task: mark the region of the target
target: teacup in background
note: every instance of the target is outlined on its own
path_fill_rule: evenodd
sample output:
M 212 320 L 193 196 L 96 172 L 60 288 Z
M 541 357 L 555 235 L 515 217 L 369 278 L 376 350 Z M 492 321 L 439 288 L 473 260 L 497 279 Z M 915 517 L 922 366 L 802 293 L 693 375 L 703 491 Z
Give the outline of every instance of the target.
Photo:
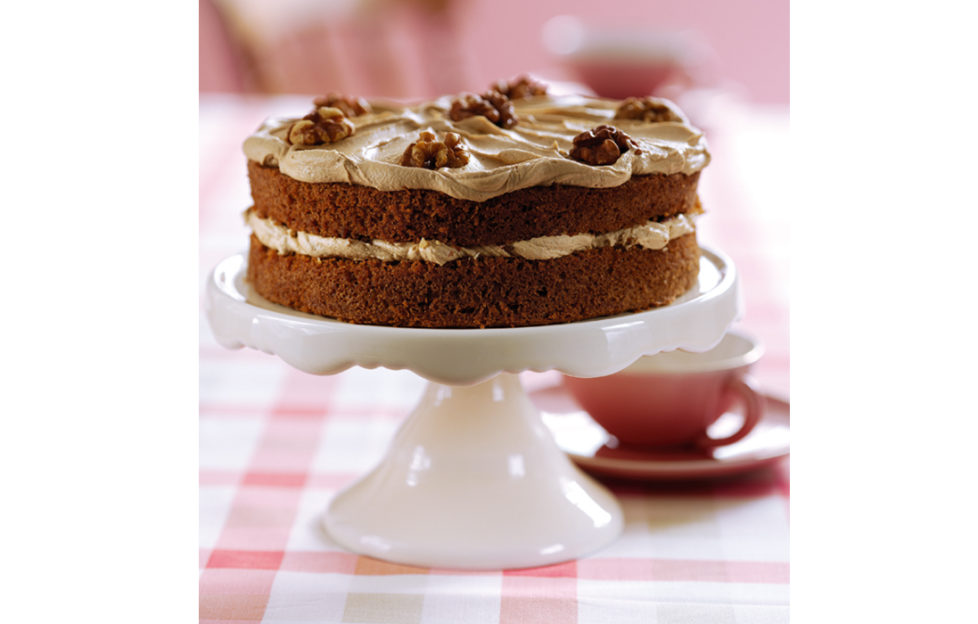
M 747 374 L 751 365 L 760 359 L 763 349 L 755 339 L 741 333 L 732 332 L 725 335 L 717 346 L 706 352 L 671 351 L 643 357 L 619 373 L 597 378 L 579 378 L 564 376 L 563 383 L 582 408 L 599 424 L 622 444 L 658 448 L 686 447 L 711 448 L 736 442 L 748 434 L 761 418 L 763 403 Z M 735 434 L 719 439 L 709 437 L 706 430 L 732 407 L 737 399 L 743 402 L 744 423 Z

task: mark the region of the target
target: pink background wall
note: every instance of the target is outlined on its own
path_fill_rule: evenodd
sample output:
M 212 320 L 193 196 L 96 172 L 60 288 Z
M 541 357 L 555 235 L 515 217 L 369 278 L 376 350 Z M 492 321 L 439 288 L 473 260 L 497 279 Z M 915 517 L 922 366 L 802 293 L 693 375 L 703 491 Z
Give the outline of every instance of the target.
M 627 0 L 612 2 L 573 0 L 462 0 L 453 7 L 447 33 L 415 10 L 388 1 L 366 18 L 333 19 L 317 24 L 307 16 L 298 21 L 294 31 L 281 36 L 269 35 L 259 44 L 253 31 L 251 40 L 233 36 L 235 26 L 222 25 L 221 14 L 208 0 L 200 0 L 200 91 L 323 92 L 336 89 L 368 96 L 417 97 L 452 91 L 455 85 L 438 84 L 438 78 L 456 69 L 461 88 L 480 90 L 493 80 L 529 71 L 555 79 L 574 79 L 574 74 L 544 46 L 541 35 L 542 27 L 553 15 L 576 15 L 595 27 L 643 28 L 652 31 L 691 31 L 709 51 L 706 75 L 711 85 L 734 89 L 755 102 L 787 104 L 789 91 L 789 2 L 785 0 Z M 249 82 L 248 63 L 235 50 L 263 59 L 264 86 Z M 331 61 L 313 73 L 308 66 L 314 58 L 327 58 Z M 234 4 L 233 0 L 218 0 L 218 6 Z

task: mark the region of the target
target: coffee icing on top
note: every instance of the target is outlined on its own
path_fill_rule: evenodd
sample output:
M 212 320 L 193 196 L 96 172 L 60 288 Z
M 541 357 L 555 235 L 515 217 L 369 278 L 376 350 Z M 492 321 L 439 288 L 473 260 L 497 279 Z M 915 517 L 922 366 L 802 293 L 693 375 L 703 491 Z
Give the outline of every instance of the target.
M 633 175 L 695 173 L 710 163 L 710 157 L 704 135 L 686 121 L 650 123 L 639 120 L 612 119 L 621 101 L 574 95 L 551 95 L 512 100 L 520 122 L 511 129 L 501 129 L 479 115 L 456 122 L 447 117 L 453 97 L 446 96 L 434 101 L 411 106 L 372 101 L 372 113 L 351 118 L 356 134 L 333 144 L 314 146 L 294 146 L 285 141 L 290 126 L 297 118 L 269 118 L 243 143 L 247 159 L 269 166 L 277 166 L 283 174 L 303 182 L 343 182 L 371 187 L 379 190 L 428 189 L 469 201 L 483 201 L 515 190 L 557 184 L 598 188 L 620 186 Z M 403 152 L 424 130 L 435 132 L 440 139 L 446 131 L 458 133 L 471 156 L 467 165 L 459 168 L 426 169 L 399 165 Z M 612 165 L 594 166 L 568 158 L 574 136 L 601 124 L 614 125 L 633 138 L 638 149 L 629 149 Z

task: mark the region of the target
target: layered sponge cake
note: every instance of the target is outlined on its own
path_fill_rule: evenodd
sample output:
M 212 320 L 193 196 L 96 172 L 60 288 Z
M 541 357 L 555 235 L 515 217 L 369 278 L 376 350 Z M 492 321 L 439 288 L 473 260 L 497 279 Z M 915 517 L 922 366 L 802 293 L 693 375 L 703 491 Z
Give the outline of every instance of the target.
M 496 85 L 482 94 L 459 94 L 412 106 L 334 96 L 317 98 L 304 118 L 269 118 L 245 143 L 253 203 L 244 216 L 252 231 L 247 277 L 255 291 L 268 300 L 304 312 L 360 324 L 440 328 L 514 327 L 578 321 L 667 305 L 695 285 L 700 261 L 693 217 L 701 211 L 697 193 L 698 175 L 710 158 L 704 138 L 670 102 L 649 98 L 621 101 L 546 93 L 545 85 L 526 79 Z

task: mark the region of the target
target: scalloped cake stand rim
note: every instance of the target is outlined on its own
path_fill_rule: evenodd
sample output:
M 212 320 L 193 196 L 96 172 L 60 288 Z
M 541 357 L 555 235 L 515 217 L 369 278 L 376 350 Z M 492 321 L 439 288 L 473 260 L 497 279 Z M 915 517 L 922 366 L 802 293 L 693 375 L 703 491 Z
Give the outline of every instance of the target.
M 646 311 L 571 323 L 511 328 L 463 329 L 426 329 L 353 324 L 307 314 L 269 302 L 253 291 L 245 278 L 246 260 L 244 253 L 231 256 L 218 263 L 208 279 L 205 305 L 210 324 L 218 343 L 229 348 L 251 347 L 278 356 L 291 366 L 312 374 L 335 374 L 353 366 L 407 369 L 430 381 L 452 385 L 478 384 L 500 373 L 555 370 L 572 376 L 595 377 L 618 372 L 645 354 L 680 348 L 701 352 L 714 346 L 738 315 L 741 306 L 737 273 L 732 262 L 723 253 L 703 248 L 698 283 L 675 303 Z

